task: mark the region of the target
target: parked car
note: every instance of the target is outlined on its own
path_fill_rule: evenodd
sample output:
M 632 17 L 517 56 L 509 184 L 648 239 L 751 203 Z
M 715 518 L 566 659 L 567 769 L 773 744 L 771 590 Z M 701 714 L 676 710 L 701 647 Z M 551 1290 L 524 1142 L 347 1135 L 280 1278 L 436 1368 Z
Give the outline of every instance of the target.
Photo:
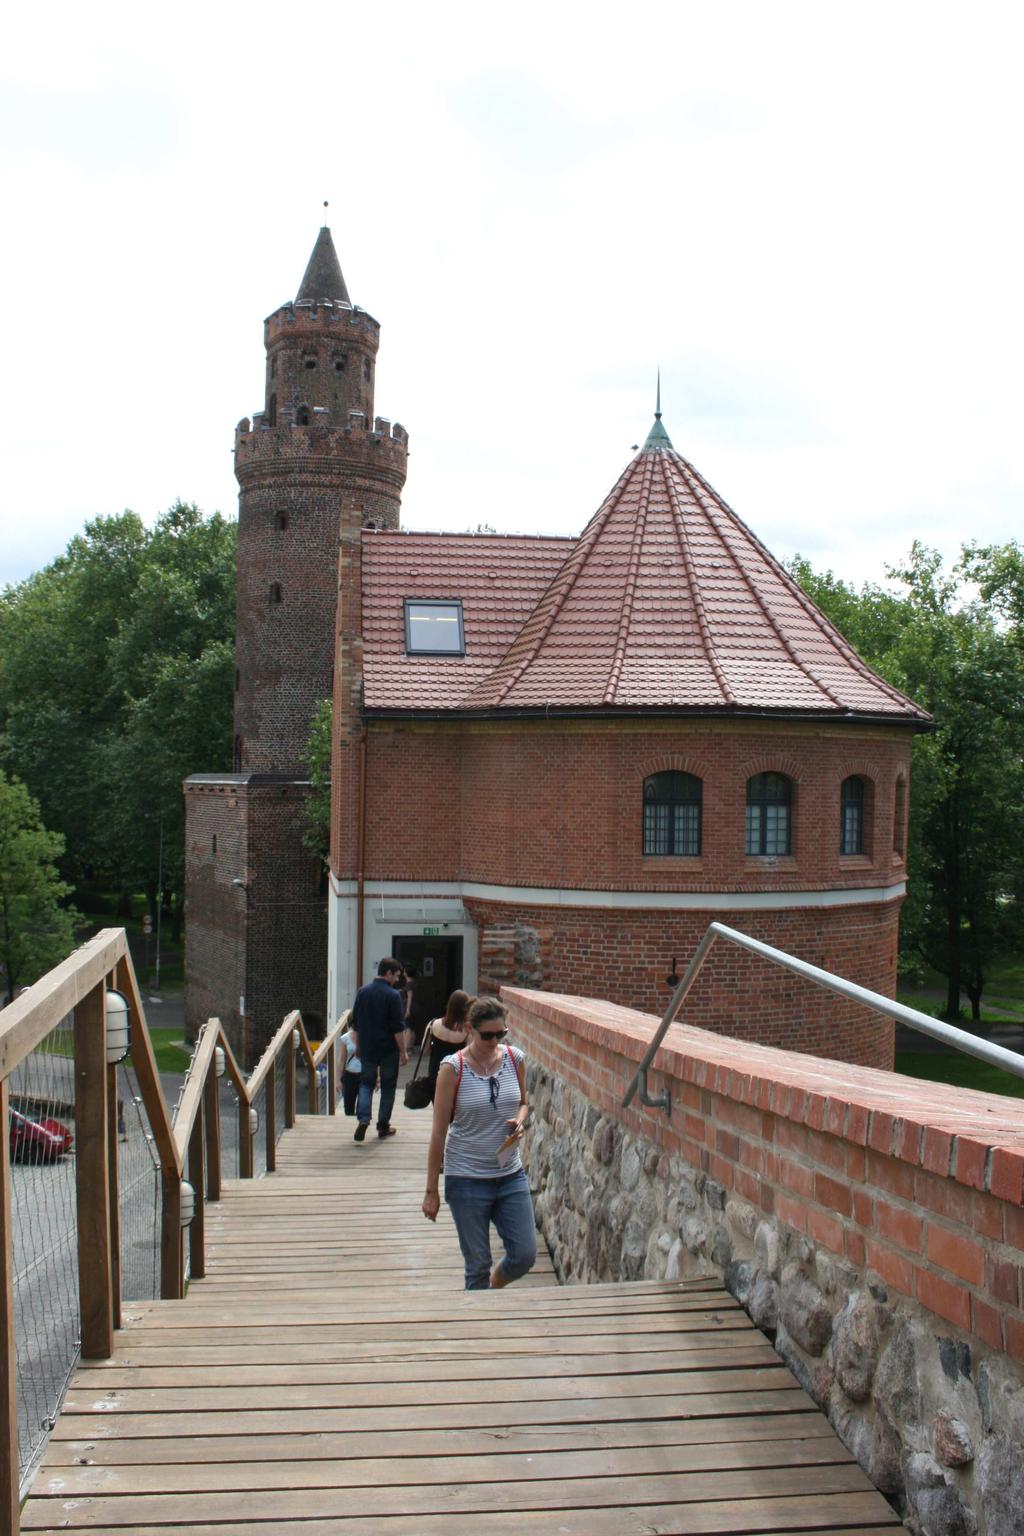
M 56 1161 L 68 1152 L 73 1142 L 73 1135 L 64 1124 L 54 1118 L 34 1119 L 10 1108 L 9 1113 L 9 1134 L 10 1156 L 12 1161 L 39 1163 Z

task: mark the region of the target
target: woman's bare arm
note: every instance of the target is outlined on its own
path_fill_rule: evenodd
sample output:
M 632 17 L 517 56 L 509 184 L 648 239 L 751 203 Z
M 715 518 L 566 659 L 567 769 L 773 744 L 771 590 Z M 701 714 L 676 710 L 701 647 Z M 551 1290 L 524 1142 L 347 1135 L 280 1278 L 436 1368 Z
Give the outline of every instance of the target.
M 428 1152 L 426 1191 L 422 1206 L 424 1215 L 431 1220 L 435 1220 L 439 1209 L 439 1181 L 445 1142 L 452 1114 L 457 1080 L 457 1070 L 446 1061 L 441 1064 L 436 1081 L 432 1128 Z

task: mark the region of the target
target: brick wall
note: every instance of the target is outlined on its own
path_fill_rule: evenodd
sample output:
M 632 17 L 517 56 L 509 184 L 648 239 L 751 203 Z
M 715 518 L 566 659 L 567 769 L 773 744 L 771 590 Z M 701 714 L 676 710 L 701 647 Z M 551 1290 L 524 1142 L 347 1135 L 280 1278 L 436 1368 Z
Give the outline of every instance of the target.
M 465 907 L 481 930 L 481 955 L 492 927 L 531 929 L 545 945 L 544 989 L 592 997 L 661 1015 L 672 994 L 667 981 L 673 958 L 678 960 L 680 976 L 711 921 L 718 921 L 884 995 L 893 995 L 898 904 L 774 911 L 684 911 L 523 906 L 465 898 Z M 810 983 L 744 951 L 716 944 L 686 1002 L 686 1022 L 749 1040 L 876 1067 L 891 1067 L 893 1059 L 892 1023 L 857 1004 L 826 993 Z M 480 984 L 523 983 L 519 970 L 493 970 Z
M 300 1009 L 311 1037 L 324 1038 L 327 991 L 327 890 L 321 861 L 303 848 L 304 807 L 309 787 L 302 783 L 254 783 L 250 789 L 250 871 L 246 965 L 247 1008 L 246 1057 L 251 1067 L 290 1009 Z
M 783 1052 L 677 1025 L 669 1031 L 649 1086 L 671 1092 L 671 1113 L 621 1100 L 655 1027 L 654 1018 L 587 999 L 505 988 L 514 1040 L 526 1050 L 533 1119 L 524 1153 L 540 1225 L 561 1277 L 573 1282 L 717 1275 L 763 1330 L 868 1474 L 920 1536 L 1017 1536 L 1024 1499 L 1024 1102 Z
M 255 435 L 254 441 L 262 448 L 262 439 L 301 438 L 301 456 L 283 455 L 245 460 L 246 434 L 239 433 L 236 464 L 240 485 L 237 585 L 235 732 L 241 743 L 241 769 L 301 774 L 310 718 L 317 703 L 332 694 L 339 535 L 346 527 L 357 531 L 367 519 L 389 527 L 397 526 L 405 454 L 404 443 L 387 445 L 398 452 L 400 476 L 392 464 L 377 464 L 370 436 L 287 428 Z
M 241 778 L 230 782 L 206 783 L 190 780 L 185 783 L 185 1038 L 193 1042 L 203 1022 L 210 1017 L 220 1018 L 234 1046 L 241 1048 L 239 998 L 245 994 L 245 892 L 231 883 L 248 878 L 248 798 Z
M 683 966 L 714 917 L 882 994 L 893 995 L 896 979 L 899 900 L 776 910 L 575 907 L 564 893 L 573 889 L 788 896 L 801 891 L 871 891 L 901 882 L 907 871 L 892 845 L 896 780 L 908 771 L 909 743 L 905 731 L 740 721 L 632 721 L 404 723 L 371 721 L 367 733 L 366 879 L 441 880 L 555 889 L 563 893 L 557 905 L 537 898 L 464 898 L 487 954 L 489 928 L 532 930 L 544 954 L 538 985 L 659 1012 L 667 1003 L 673 959 Z M 743 1037 L 875 1066 L 892 1064 L 892 1026 L 855 1004 L 832 998 L 753 957 L 718 947 L 687 1006 L 688 1020 Z M 643 778 L 668 767 L 698 774 L 704 781 L 703 853 L 698 858 L 648 858 L 641 853 Z M 767 769 L 786 771 L 795 781 L 793 854 L 776 860 L 747 857 L 743 851 L 746 778 Z M 335 872 L 344 879 L 356 873 L 358 703 L 349 690 L 336 698 Z M 852 772 L 870 780 L 864 855 L 839 855 L 840 784 Z M 483 966 L 480 986 L 526 980 L 519 962 L 504 970 Z M 354 577 L 343 575 L 343 607 Z M 338 643 L 353 648 L 356 642 L 346 632 Z
M 600 1113 L 688 1164 L 857 1270 L 873 1270 L 889 1287 L 979 1343 L 1024 1361 L 1024 1102 L 782 1051 L 678 1025 L 671 1027 L 650 1078 L 655 1092 L 665 1083 L 672 1094 L 672 1115 L 620 1101 L 657 1023 L 651 1016 L 584 999 L 504 988 L 502 996 L 512 1006 L 514 1035 L 530 1059 L 583 1094 Z
M 302 847 L 303 810 L 308 788 L 304 783 L 234 776 L 227 782 L 186 781 L 186 926 L 185 1000 L 187 1037 L 191 1040 L 206 1017 L 219 1016 L 242 1063 L 250 1069 L 287 1012 L 296 1007 L 305 1015 L 309 1032 L 322 1034 L 326 1016 L 327 970 L 327 894 L 320 861 Z
M 417 872 L 427 879 L 447 878 L 456 852 L 462 878 L 487 883 L 629 890 L 754 891 L 885 887 L 905 875 L 903 859 L 892 850 L 896 778 L 909 772 L 909 737 L 899 729 L 730 721 L 606 721 L 522 722 L 369 723 L 369 814 L 375 822 L 368 866 L 382 879 L 408 873 L 409 845 L 403 827 L 407 816 L 415 817 Z M 674 767 L 703 778 L 703 851 L 697 858 L 651 858 L 642 854 L 642 789 L 645 776 Z M 743 852 L 747 778 L 766 770 L 783 771 L 794 780 L 793 852 L 783 859 L 750 858 Z M 839 855 L 840 791 L 843 779 L 856 772 L 870 781 L 865 854 Z M 429 818 L 436 817 L 437 835 L 429 835 Z M 423 811 L 410 802 L 427 799 Z

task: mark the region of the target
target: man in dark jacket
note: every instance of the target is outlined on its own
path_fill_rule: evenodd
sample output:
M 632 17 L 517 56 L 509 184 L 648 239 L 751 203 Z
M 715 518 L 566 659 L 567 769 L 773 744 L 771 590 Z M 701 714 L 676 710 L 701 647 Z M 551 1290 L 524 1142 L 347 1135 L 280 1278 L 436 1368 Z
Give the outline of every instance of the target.
M 390 1124 L 400 1065 L 407 1062 L 405 1023 L 402 1000 L 396 986 L 402 970 L 400 963 L 391 957 L 380 960 L 377 978 L 357 991 L 352 1012 L 351 1027 L 356 1030 L 360 1050 L 361 1072 L 357 1111 L 358 1122 L 353 1139 L 359 1142 L 364 1141 L 372 1116 L 372 1104 L 379 1068 L 380 1078 L 380 1095 L 377 1124 L 378 1137 L 385 1138 L 396 1133 Z

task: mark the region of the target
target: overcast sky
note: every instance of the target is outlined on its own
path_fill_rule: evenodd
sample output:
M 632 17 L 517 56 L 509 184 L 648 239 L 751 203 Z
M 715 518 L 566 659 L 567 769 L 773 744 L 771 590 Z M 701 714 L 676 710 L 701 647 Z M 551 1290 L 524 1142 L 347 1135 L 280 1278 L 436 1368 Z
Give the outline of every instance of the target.
M 59 0 L 8 19 L 0 63 L 4 329 L 0 406 L 4 529 L 0 581 L 16 581 L 53 559 L 87 518 L 131 507 L 149 521 L 178 496 L 234 516 L 233 424 L 263 406 L 262 319 L 295 294 L 322 218 L 324 198 L 350 295 L 382 323 L 375 407 L 411 432 L 403 521 L 407 527 L 579 533 L 649 428 L 659 363 L 665 423 L 675 444 L 781 559 L 798 551 L 849 580 L 875 579 L 919 537 L 953 555 L 964 538 L 1002 542 L 1024 530 L 1020 436 L 1023 408 L 1021 7 L 1007 3 L 711 4 L 378 5 L 74 4 Z

